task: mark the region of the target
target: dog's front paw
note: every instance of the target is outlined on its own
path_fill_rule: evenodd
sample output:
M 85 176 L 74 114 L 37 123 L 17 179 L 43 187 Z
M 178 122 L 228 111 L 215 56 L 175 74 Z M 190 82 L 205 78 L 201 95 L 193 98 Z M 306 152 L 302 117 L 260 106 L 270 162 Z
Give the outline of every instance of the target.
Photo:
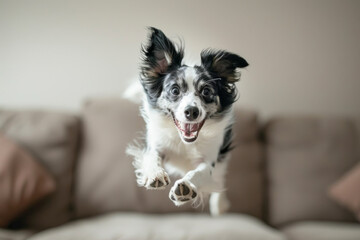
M 163 189 L 168 185 L 170 184 L 170 179 L 168 175 L 165 171 L 165 170 L 161 168 L 156 171 L 150 173 L 144 174 L 141 177 L 141 181 L 140 185 L 143 185 L 145 188 L 150 189 L 154 189 L 158 190 Z
M 195 200 L 198 194 L 196 188 L 191 182 L 186 180 L 181 179 L 177 181 L 176 181 L 174 185 L 171 189 L 169 193 L 169 198 L 173 201 L 176 206 L 179 206 L 191 200 Z

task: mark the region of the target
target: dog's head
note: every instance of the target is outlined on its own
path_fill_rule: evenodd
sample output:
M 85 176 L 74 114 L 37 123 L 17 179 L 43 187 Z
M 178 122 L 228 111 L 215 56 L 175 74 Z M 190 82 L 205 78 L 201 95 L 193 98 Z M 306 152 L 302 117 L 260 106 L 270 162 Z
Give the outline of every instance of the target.
M 176 127 L 183 142 L 188 143 L 194 142 L 197 138 L 200 131 L 206 120 L 212 118 L 222 118 L 228 111 L 237 98 L 237 90 L 235 84 L 240 78 L 240 74 L 239 69 L 248 66 L 247 61 L 238 55 L 224 51 L 207 49 L 201 52 L 201 66 L 189 66 L 182 64 L 183 54 L 183 49 L 174 45 L 174 43 L 167 38 L 162 31 L 154 28 L 150 28 L 150 34 L 149 43 L 142 48 L 143 57 L 142 61 L 140 78 L 148 100 L 149 104 L 154 108 L 173 118 Z

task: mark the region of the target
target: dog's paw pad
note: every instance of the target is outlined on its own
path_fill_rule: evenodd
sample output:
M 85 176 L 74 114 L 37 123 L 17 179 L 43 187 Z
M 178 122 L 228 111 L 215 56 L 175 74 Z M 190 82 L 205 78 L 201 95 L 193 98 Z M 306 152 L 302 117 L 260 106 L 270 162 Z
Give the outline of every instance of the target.
M 179 183 L 181 184 L 178 184 L 175 190 L 175 194 L 178 196 L 185 196 L 189 194 L 190 192 L 190 190 L 188 186 L 184 183 Z
M 164 186 L 167 186 L 169 183 L 169 181 L 167 177 L 162 178 L 164 179 L 155 178 L 150 184 L 150 187 L 153 188 L 160 188 Z
M 187 181 L 181 181 L 178 180 L 172 188 L 169 194 L 170 199 L 176 204 L 174 205 L 180 205 L 191 200 L 194 200 L 197 196 L 196 188 L 194 185 Z
M 157 172 L 156 177 L 152 178 L 147 178 L 145 185 L 146 188 L 149 189 L 164 189 L 166 186 L 170 184 L 170 181 L 168 176 L 166 172 L 164 171 L 162 171 L 158 173 Z
M 156 179 L 151 183 L 150 182 L 150 186 L 153 188 L 155 188 L 162 187 L 164 185 L 160 180 Z
M 196 198 L 197 194 L 195 191 L 193 191 L 192 198 Z

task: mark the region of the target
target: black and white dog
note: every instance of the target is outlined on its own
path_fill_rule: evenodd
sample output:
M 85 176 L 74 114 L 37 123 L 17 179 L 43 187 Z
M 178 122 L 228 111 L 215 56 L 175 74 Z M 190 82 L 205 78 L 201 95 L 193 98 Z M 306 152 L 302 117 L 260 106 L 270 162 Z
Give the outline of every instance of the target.
M 141 147 L 130 145 L 126 152 L 133 156 L 136 176 L 138 184 L 149 189 L 163 189 L 170 184 L 169 174 L 177 174 L 181 176 L 170 189 L 169 197 L 175 205 L 179 206 L 190 201 L 195 205 L 202 203 L 203 197 L 210 194 L 210 213 L 216 216 L 227 210 L 229 204 L 224 192 L 225 188 L 224 181 L 229 153 L 231 149 L 233 116 L 232 105 L 237 99 L 237 90 L 235 84 L 240 78 L 240 69 L 248 66 L 247 61 L 238 55 L 224 51 L 206 49 L 201 52 L 201 66 L 189 66 L 182 64 L 183 49 L 177 46 L 165 36 L 163 32 L 154 28 L 150 28 L 150 36 L 148 44 L 142 48 L 143 57 L 141 68 L 140 81 L 145 92 L 145 96 L 141 110 L 142 115 L 146 123 L 146 147 Z

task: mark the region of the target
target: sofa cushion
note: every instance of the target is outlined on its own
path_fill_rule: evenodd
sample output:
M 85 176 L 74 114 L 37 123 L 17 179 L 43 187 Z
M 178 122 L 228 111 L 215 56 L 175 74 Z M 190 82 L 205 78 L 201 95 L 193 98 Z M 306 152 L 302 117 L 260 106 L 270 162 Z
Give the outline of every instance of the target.
M 292 224 L 282 229 L 283 232 L 289 240 L 310 240 L 308 239 L 315 240 L 360 240 L 360 225 L 355 223 L 337 222 L 300 222 L 298 223 Z
M 194 210 L 189 204 L 177 208 L 168 198 L 169 186 L 164 191 L 153 191 L 137 186 L 131 158 L 125 154 L 125 149 L 134 139 L 142 136 L 145 129 L 145 124 L 139 113 L 139 105 L 120 99 L 98 99 L 88 101 L 84 106 L 82 113 L 83 123 L 83 145 L 78 170 L 76 185 L 76 209 L 78 218 L 113 211 L 138 211 L 150 213 L 156 213 L 190 211 L 203 211 L 202 207 Z M 234 150 L 233 158 L 229 168 L 228 183 L 229 195 L 232 205 L 231 211 L 244 212 L 257 216 L 262 217 L 263 169 L 262 156 L 263 152 L 261 146 L 256 139 L 258 128 L 255 114 L 250 111 L 243 111 L 239 114 L 235 132 L 237 136 L 236 143 L 239 147 Z M 176 180 L 172 175 L 172 183 Z
M 55 190 L 55 181 L 45 168 L 29 154 L 19 146 L 15 144 L 10 140 L 4 137 L 0 131 L 0 212 L 0 227 L 7 227 L 11 221 L 29 207 Z
M 74 222 L 54 229 L 48 230 L 33 236 L 28 240 L 85 240 L 148 240 L 152 239 L 161 240 L 178 240 L 182 239 L 203 240 L 217 240 L 221 239 L 226 240 L 259 240 L 283 240 L 285 239 L 280 232 L 267 226 L 255 218 L 249 216 L 237 214 L 230 214 L 215 218 L 202 214 L 192 214 L 154 215 L 122 213 L 113 213 L 113 214 L 102 216 L 95 218 Z
M 258 139 L 259 131 L 259 125 L 256 112 L 244 109 L 237 109 L 235 112 L 235 123 L 233 127 L 234 131 L 234 139 L 233 144 L 234 148 L 231 153 L 231 158 L 228 167 L 226 181 L 227 195 L 231 204 L 229 211 L 231 212 L 244 213 L 263 219 L 264 218 L 265 180 L 264 155 L 264 148 Z
M 22 111 L 0 110 L 0 131 L 23 147 L 49 171 L 55 179 L 57 188 L 55 192 L 43 201 L 41 201 L 17 220 L 14 226 L 19 227 L 24 226 L 28 228 L 41 229 L 59 225 L 66 222 L 71 219 L 73 213 L 71 208 L 73 177 L 73 173 L 76 156 L 76 147 L 78 139 L 79 121 L 77 117 L 70 114 L 41 111 L 34 111 L 30 110 Z
M 359 126 L 357 122 L 345 119 L 333 118 L 287 117 L 272 119 L 266 127 L 268 176 L 269 184 L 268 190 L 269 196 L 269 219 L 272 224 L 278 225 L 301 220 L 312 220 L 355 221 L 354 216 L 347 210 L 338 205 L 327 196 L 328 188 L 359 161 Z
M 0 229 L 0 239 L 3 240 L 27 240 L 30 236 L 34 234 L 34 232 L 29 230 L 14 230 Z

